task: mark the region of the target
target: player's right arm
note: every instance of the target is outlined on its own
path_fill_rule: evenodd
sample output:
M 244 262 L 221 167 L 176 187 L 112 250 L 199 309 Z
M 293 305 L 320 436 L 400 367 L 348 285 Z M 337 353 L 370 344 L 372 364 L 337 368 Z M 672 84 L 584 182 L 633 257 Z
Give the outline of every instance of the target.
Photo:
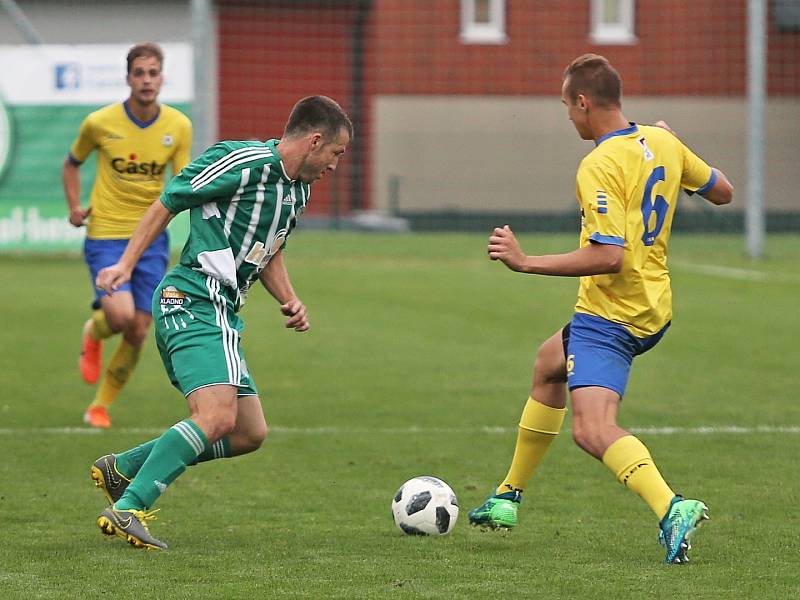
M 96 280 L 96 287 L 111 294 L 123 284 L 130 280 L 132 272 L 142 254 L 165 229 L 175 215 L 171 212 L 160 202 L 154 202 L 145 213 L 129 241 L 124 252 L 117 263 L 101 270 L 98 274 Z
M 65 197 L 69 211 L 69 222 L 76 227 L 80 227 L 84 225 L 91 211 L 91 207 L 82 208 L 80 198 L 81 182 L 79 168 L 88 156 L 97 146 L 91 114 L 82 123 L 77 137 L 64 161 L 62 168 L 62 181 Z
M 85 225 L 86 220 L 91 211 L 90 207 L 82 207 L 80 201 L 80 194 L 81 184 L 79 166 L 72 162 L 71 157 L 67 157 L 63 163 L 62 172 L 62 181 L 65 197 L 68 205 L 69 213 L 69 221 L 73 226 L 78 227 Z
M 208 150 L 181 170 L 169 183 L 159 199 L 148 208 L 129 241 L 125 251 L 117 263 L 100 271 L 96 279 L 96 286 L 110 293 L 129 280 L 133 269 L 142 254 L 157 237 L 161 234 L 175 215 L 185 210 L 207 204 L 213 204 L 216 197 L 232 197 L 241 181 L 241 171 L 233 167 L 239 166 L 235 161 L 227 160 L 227 148 L 222 144 L 217 144 Z M 243 166 L 251 163 L 247 160 Z
M 624 247 L 617 244 L 594 242 L 568 253 L 549 255 L 526 255 L 521 248 L 512 230 L 507 225 L 502 228 L 495 228 L 490 236 L 487 250 L 490 260 L 501 260 L 510 270 L 528 274 L 559 276 L 582 276 L 617 273 L 622 269 L 624 254 Z
M 619 273 L 623 268 L 625 241 L 625 213 L 624 194 L 615 175 L 617 171 L 616 164 L 607 157 L 588 156 L 580 165 L 576 180 L 576 192 L 581 201 L 584 228 L 588 234 L 588 242 L 572 252 L 550 255 L 525 255 L 509 227 L 495 228 L 489 240 L 488 253 L 491 260 L 500 260 L 511 270 L 531 274 L 578 277 Z

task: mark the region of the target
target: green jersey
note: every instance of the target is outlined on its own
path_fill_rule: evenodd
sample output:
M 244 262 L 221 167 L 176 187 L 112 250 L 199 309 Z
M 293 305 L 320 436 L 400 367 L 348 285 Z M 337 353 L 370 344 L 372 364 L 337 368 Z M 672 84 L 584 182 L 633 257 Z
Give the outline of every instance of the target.
M 217 279 L 228 292 L 236 310 L 242 305 L 248 290 L 272 257 L 282 248 L 309 200 L 310 185 L 290 179 L 287 175 L 277 147 L 279 141 L 225 141 L 214 145 L 184 168 L 168 185 L 159 199 L 172 214 L 190 209 L 190 232 L 180 258 L 179 264 Z

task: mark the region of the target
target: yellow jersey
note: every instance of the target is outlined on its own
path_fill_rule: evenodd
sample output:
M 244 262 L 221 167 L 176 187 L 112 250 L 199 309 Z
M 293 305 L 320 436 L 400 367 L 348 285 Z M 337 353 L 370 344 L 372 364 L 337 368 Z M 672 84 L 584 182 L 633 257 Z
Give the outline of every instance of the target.
M 712 188 L 716 180 L 716 171 L 693 153 L 676 137 L 662 128 L 631 123 L 630 127 L 613 132 L 597 140 L 595 149 L 583 159 L 578 169 L 576 191 L 582 217 L 580 247 L 593 243 L 612 244 L 624 247 L 623 265 L 619 273 L 581 277 L 575 311 L 601 317 L 624 326 L 636 337 L 647 337 L 660 331 L 672 318 L 672 301 L 667 259 L 667 250 L 673 217 L 681 188 L 691 192 L 705 193 Z
M 147 209 L 160 195 L 164 186 L 167 163 L 171 165 L 172 175 L 176 174 L 189 162 L 192 142 L 192 126 L 189 118 L 176 109 L 162 104 L 156 117 L 148 122 L 139 121 L 129 110 L 126 102 L 109 105 L 88 115 L 81 125 L 78 136 L 71 148 L 69 158 L 76 165 L 82 164 L 93 150 L 97 150 L 97 173 L 90 199 L 91 212 L 86 236 L 95 239 L 124 239 L 130 237 Z

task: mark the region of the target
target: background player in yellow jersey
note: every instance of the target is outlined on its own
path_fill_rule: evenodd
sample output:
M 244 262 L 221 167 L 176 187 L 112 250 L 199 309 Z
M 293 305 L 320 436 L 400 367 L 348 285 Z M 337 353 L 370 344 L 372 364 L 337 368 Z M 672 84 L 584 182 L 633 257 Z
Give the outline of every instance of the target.
M 638 494 L 659 518 L 659 539 L 666 548 L 666 563 L 686 563 L 689 537 L 707 514 L 707 507 L 698 500 L 687 500 L 676 494 L 663 479 L 647 448 L 635 437 L 617 425 L 616 418 L 634 356 L 644 353 L 658 342 L 671 323 L 671 291 L 666 259 L 672 220 L 681 188 L 719 205 L 731 202 L 733 189 L 724 174 L 698 158 L 661 122 L 657 128 L 628 122 L 621 111 L 621 78 L 605 58 L 589 54 L 576 58 L 565 70 L 561 98 L 581 139 L 594 140 L 595 148 L 581 162 L 577 176 L 577 195 L 582 217 L 580 248 L 567 254 L 526 256 L 509 227 L 496 228 L 489 239 L 488 255 L 515 271 L 534 274 L 580 277 L 579 295 L 571 322 L 540 345 L 535 362 L 532 390 L 521 417 L 514 456 L 508 474 L 485 503 L 468 514 L 473 525 L 510 528 L 516 525 L 521 494 L 564 421 L 568 387 L 573 409 L 573 439 L 586 452 L 605 463 L 619 481 Z
M 104 107 L 86 117 L 63 165 L 62 176 L 70 223 L 77 227 L 87 225 L 84 253 L 92 284 L 100 269 L 116 263 L 145 211 L 160 196 L 169 164 L 174 175 L 189 162 L 192 139 L 192 128 L 189 119 L 177 109 L 157 103 L 162 81 L 163 52 L 154 42 L 132 46 L 127 56 L 127 81 L 131 93 L 127 100 Z M 102 340 L 116 333 L 122 333 L 122 340 L 112 356 L 94 400 L 84 414 L 84 421 L 95 427 L 110 427 L 109 407 L 127 381 L 136 364 L 151 321 L 151 296 L 165 273 L 169 256 L 168 238 L 165 232 L 146 251 L 137 264 L 130 282 L 111 297 L 101 290 L 95 290 L 94 312 L 84 326 L 79 368 L 83 379 L 90 384 L 98 382 L 102 368 Z M 97 150 L 97 173 L 88 208 L 80 205 L 80 166 L 93 150 Z

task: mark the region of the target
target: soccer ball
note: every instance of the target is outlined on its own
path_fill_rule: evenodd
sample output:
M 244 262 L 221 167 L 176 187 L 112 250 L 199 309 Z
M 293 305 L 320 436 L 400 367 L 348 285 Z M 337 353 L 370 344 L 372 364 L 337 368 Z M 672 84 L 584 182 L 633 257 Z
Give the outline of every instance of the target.
M 459 512 L 459 508 L 456 495 L 447 483 L 435 477 L 429 476 L 419 476 L 406 481 L 398 490 L 393 499 L 391 507 L 394 522 L 400 530 L 409 535 L 444 535 L 449 533 L 455 525 Z

